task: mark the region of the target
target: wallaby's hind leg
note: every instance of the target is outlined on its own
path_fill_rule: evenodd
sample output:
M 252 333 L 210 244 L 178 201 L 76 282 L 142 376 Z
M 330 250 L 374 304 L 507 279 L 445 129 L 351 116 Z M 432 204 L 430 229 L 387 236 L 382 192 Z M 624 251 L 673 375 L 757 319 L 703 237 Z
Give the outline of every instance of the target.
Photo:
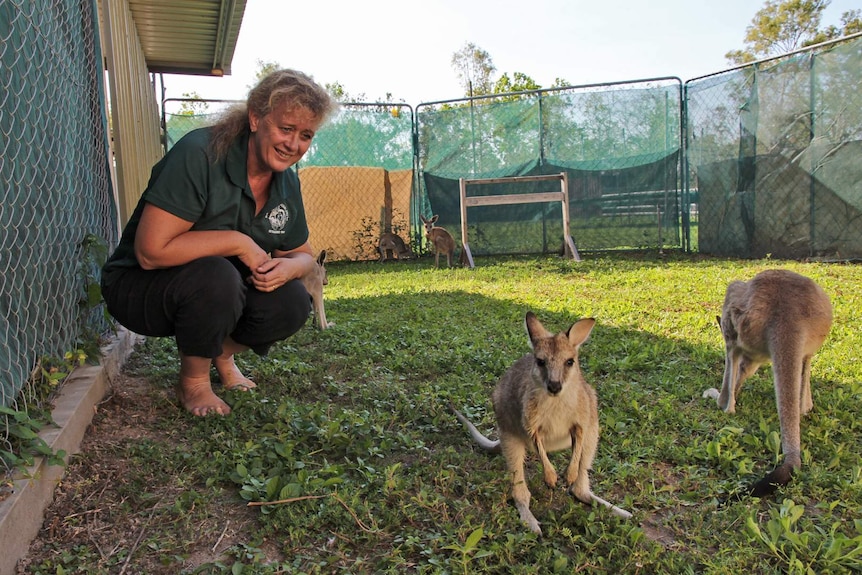
M 533 532 L 541 535 L 541 529 L 538 521 L 529 509 L 531 495 L 526 482 L 524 466 L 526 451 L 526 445 L 519 437 L 507 436 L 501 433 L 500 439 L 502 449 L 510 476 L 512 480 L 512 497 L 521 519 Z

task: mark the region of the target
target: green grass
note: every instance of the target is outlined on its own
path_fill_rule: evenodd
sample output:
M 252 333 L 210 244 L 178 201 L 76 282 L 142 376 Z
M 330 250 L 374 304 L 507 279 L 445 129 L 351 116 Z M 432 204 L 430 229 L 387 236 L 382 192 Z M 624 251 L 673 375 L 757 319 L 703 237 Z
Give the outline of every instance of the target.
M 260 386 L 259 392 L 225 394 L 234 411 L 228 418 L 194 419 L 166 403 L 154 425 L 164 439 L 127 448 L 123 455 L 164 483 L 182 481 L 182 495 L 169 505 L 155 496 L 159 486 L 129 482 L 126 506 L 159 524 L 158 534 L 130 551 L 141 555 L 157 553 L 168 572 L 180 572 L 195 536 L 190 517 L 206 517 L 208 505 L 245 510 L 247 502 L 293 501 L 254 507 L 255 525 L 223 560 L 198 567 L 198 573 L 819 573 L 862 571 L 862 461 L 859 417 L 862 392 L 862 267 L 857 265 L 617 255 L 572 262 L 558 258 L 477 258 L 475 269 L 434 270 L 432 262 L 330 264 L 325 309 L 335 328 L 323 332 L 307 327 L 263 358 L 243 354 L 238 363 Z M 594 492 L 635 514 L 629 522 L 572 500 L 561 487 L 552 492 L 543 485 L 537 458 L 527 460 L 533 511 L 543 526 L 543 539 L 526 530 L 508 498 L 509 485 L 503 459 L 478 450 L 447 408 L 450 400 L 465 410 L 483 431 L 495 433 L 489 396 L 498 377 L 528 348 L 522 317 L 532 309 L 549 329 L 564 330 L 580 317 L 594 316 L 598 323 L 581 351 L 582 373 L 597 390 L 602 433 L 591 477 Z M 721 387 L 724 345 L 716 323 L 727 282 L 782 266 L 812 277 L 831 295 L 836 313 L 831 335 L 813 363 L 812 383 L 815 408 L 802 424 L 803 469 L 774 498 L 719 504 L 767 472 L 779 459 L 778 423 L 769 368 L 761 368 L 739 395 L 736 414 L 725 414 L 700 394 L 708 387 Z M 172 341 L 151 339 L 138 348 L 130 366 L 158 389 L 172 387 L 178 372 Z M 83 546 L 67 553 L 62 572 L 98 572 L 98 551 Z M 551 459 L 563 470 L 567 454 L 557 452 Z M 59 561 L 32 572 L 54 573 Z

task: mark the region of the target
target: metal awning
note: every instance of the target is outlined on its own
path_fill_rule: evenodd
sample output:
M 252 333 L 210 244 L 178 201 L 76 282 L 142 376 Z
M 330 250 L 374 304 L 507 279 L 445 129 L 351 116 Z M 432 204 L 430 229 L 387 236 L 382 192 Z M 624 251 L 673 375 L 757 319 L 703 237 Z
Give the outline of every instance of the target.
M 214 76 L 231 74 L 230 68 L 247 0 L 128 0 L 128 5 L 134 21 L 149 72 Z

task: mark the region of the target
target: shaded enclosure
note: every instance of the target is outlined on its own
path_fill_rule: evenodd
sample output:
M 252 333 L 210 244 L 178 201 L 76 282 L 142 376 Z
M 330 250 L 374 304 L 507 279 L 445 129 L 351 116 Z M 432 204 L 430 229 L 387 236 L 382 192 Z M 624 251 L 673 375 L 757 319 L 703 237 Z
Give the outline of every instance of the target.
M 843 259 L 862 257 L 862 92 L 862 40 L 857 40 L 692 81 L 686 83 L 688 179 L 697 194 L 699 211 L 698 250 L 703 253 L 741 257 L 772 256 L 790 258 L 821 257 Z

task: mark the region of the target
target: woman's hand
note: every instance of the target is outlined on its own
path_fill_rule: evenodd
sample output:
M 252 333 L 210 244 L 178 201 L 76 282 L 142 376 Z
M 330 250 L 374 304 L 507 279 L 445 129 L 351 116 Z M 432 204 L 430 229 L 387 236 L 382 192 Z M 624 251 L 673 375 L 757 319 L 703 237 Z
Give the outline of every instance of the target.
M 270 255 L 263 250 L 250 236 L 245 236 L 246 240 L 244 249 L 239 255 L 240 261 L 253 271 L 271 262 Z
M 315 262 L 311 255 L 303 251 L 294 251 L 283 257 L 276 257 L 268 260 L 253 268 L 249 280 L 256 289 L 263 292 L 271 292 L 292 280 L 300 278 L 310 271 L 311 267 Z

